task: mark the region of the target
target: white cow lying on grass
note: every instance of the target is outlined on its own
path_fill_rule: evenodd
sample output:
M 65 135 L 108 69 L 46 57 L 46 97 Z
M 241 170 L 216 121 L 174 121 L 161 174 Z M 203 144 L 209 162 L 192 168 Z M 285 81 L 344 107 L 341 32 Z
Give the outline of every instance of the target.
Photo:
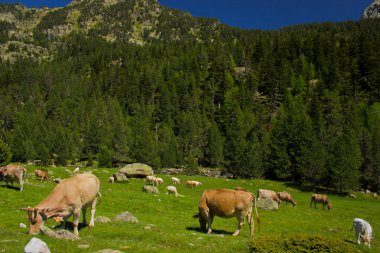
M 372 228 L 370 224 L 366 221 L 362 219 L 359 218 L 355 218 L 353 221 L 353 225 L 351 230 L 352 232 L 352 229 L 355 229 L 355 239 L 357 240 L 357 244 L 361 245 L 361 241 L 367 246 L 370 248 L 370 242 L 373 237 L 372 236 Z

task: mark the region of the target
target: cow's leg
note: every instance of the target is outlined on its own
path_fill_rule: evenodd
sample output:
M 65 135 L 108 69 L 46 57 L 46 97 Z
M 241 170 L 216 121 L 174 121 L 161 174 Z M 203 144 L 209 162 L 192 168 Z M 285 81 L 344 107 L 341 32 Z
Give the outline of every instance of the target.
M 207 224 L 207 229 L 206 227 L 207 233 L 207 234 L 211 234 L 212 233 L 211 224 L 212 226 L 213 217 L 212 213 L 211 215 L 208 209 L 206 210 L 202 208 L 200 208 L 200 216 L 201 214 L 204 220 L 205 220 Z
M 254 235 L 254 223 L 253 214 L 252 210 L 251 210 L 248 215 L 247 217 L 250 229 L 250 239 L 252 242 Z
M 82 209 L 83 221 L 82 221 L 84 226 L 88 225 L 87 224 L 86 217 L 86 211 L 87 207 L 82 207 Z
M 208 228 L 207 230 L 207 234 L 212 234 L 212 231 L 211 227 L 214 217 L 214 215 L 213 214 L 209 213 L 207 217 L 207 228 Z
M 24 191 L 23 190 L 23 182 L 22 173 L 19 178 L 20 192 Z
M 237 229 L 233 234 L 233 236 L 236 236 L 240 234 L 241 227 L 244 225 L 245 217 L 246 216 L 245 212 L 241 211 L 238 211 L 237 214 L 238 225 Z
M 97 201 L 97 197 L 96 197 L 93 202 L 91 208 L 91 217 L 89 227 L 90 229 L 94 228 L 94 219 L 96 208 Z
M 361 241 L 361 237 L 360 233 L 356 233 L 357 243 L 359 246 L 361 244 L 360 239 Z
M 73 213 L 73 220 L 74 234 L 78 236 L 79 232 L 78 234 L 78 227 L 80 215 L 80 210 L 81 210 L 80 208 L 76 208 Z

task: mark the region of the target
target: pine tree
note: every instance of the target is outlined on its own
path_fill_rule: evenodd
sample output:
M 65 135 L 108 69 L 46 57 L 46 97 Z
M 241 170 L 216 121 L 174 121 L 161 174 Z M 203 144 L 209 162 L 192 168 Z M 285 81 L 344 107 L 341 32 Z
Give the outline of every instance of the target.
M 211 122 L 207 132 L 206 133 L 206 144 L 204 154 L 205 152 L 205 158 L 204 158 L 207 165 L 213 167 L 221 166 L 223 162 L 224 157 L 223 154 L 223 138 L 219 130 L 217 125 L 213 122 Z
M 0 140 L 0 166 L 2 166 L 6 165 L 10 162 L 12 157 L 12 153 L 9 148 L 6 144 L 1 138 Z

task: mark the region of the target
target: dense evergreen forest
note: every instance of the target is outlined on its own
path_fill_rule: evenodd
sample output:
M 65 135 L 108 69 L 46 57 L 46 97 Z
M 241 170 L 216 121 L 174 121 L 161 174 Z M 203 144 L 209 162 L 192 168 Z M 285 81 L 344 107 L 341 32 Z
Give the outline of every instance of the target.
M 273 31 L 248 31 L 224 26 L 216 32 L 213 26 L 202 26 L 201 39 L 183 35 L 183 39 L 170 40 L 170 26 L 159 25 L 162 40 L 149 39 L 144 45 L 118 40 L 110 42 L 92 33 L 72 33 L 65 38 L 65 43 L 54 44 L 55 53 L 51 60 L 39 60 L 31 58 L 20 58 L 14 62 L 3 61 L 0 65 L 0 161 L 22 162 L 40 160 L 45 164 L 68 165 L 83 161 L 87 164 L 109 167 L 132 162 L 144 162 L 156 168 L 169 167 L 182 167 L 195 172 L 199 166 L 222 168 L 236 177 L 249 178 L 266 178 L 291 181 L 297 184 L 325 186 L 342 192 L 362 186 L 378 192 L 380 185 L 380 20 L 363 20 L 354 22 L 300 25 Z M 44 46 L 50 42 L 37 33 L 35 40 Z M 160 24 L 171 24 L 176 20 L 161 18 Z M 8 35 L 0 31 L 0 41 L 6 41 Z M 192 19 L 186 18 L 191 23 L 178 24 L 185 27 L 192 25 Z M 214 20 L 201 20 L 197 22 L 213 24 Z M 4 21 L 0 27 L 9 27 Z

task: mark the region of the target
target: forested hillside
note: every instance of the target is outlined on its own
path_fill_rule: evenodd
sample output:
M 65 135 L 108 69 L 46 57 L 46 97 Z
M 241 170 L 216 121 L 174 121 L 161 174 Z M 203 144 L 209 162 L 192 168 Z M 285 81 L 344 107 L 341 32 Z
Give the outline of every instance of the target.
M 12 161 L 40 160 L 44 163 L 65 165 L 86 161 L 88 165 L 115 166 L 120 163 L 143 162 L 158 168 L 183 166 L 190 171 L 202 166 L 222 168 L 237 177 L 287 180 L 302 185 L 319 185 L 333 188 L 341 192 L 358 187 L 365 187 L 375 191 L 379 190 L 380 185 L 380 20 L 365 20 L 354 22 L 301 25 L 274 31 L 241 30 L 225 26 L 212 19 L 196 19 L 185 13 L 157 6 L 141 18 L 137 15 L 123 17 L 120 6 L 102 17 L 100 25 L 82 27 L 79 21 L 88 17 L 96 17 L 97 9 L 74 7 L 87 1 L 77 1 L 64 8 L 49 12 L 33 27 L 32 37 L 20 39 L 12 32 L 19 23 L 1 20 L 0 44 L 8 52 L 22 52 L 17 43 L 39 49 L 42 53 L 20 53 L 0 62 L 0 137 L 13 154 Z M 68 32 L 49 36 L 48 27 L 54 22 L 68 23 L 66 12 L 77 18 Z M 137 30 L 138 24 L 149 24 L 151 30 Z M 137 2 L 143 11 L 145 5 L 135 1 L 119 1 L 118 5 Z M 85 10 L 94 11 L 94 15 L 84 16 Z M 0 149 L 4 153 L 8 148 L 1 143 Z M 1 9 L 14 7 L 3 4 Z M 6 160 L 7 155 L 1 155 L 0 160 Z M 72 9 L 81 13 L 75 16 Z

